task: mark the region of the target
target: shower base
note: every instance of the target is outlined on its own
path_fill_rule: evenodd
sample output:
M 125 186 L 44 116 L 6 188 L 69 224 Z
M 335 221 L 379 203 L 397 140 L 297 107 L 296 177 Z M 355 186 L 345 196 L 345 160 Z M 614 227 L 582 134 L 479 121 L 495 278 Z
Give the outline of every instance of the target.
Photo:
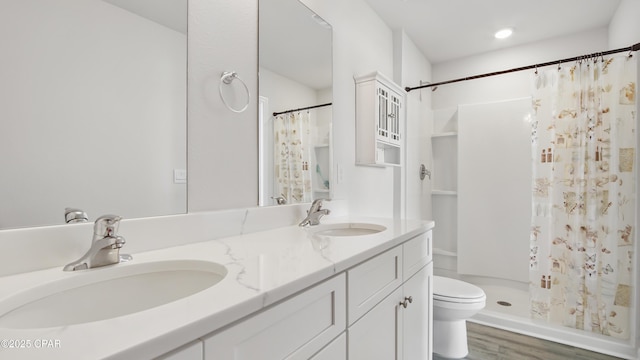
M 560 343 L 626 359 L 638 359 L 638 350 L 626 341 L 614 339 L 601 335 L 588 333 L 578 330 L 531 320 L 529 316 L 529 295 L 527 291 L 500 285 L 486 285 L 484 280 L 475 284 L 483 289 L 487 297 L 485 309 L 468 320 L 472 322 Z M 499 302 L 510 304 L 499 304 Z

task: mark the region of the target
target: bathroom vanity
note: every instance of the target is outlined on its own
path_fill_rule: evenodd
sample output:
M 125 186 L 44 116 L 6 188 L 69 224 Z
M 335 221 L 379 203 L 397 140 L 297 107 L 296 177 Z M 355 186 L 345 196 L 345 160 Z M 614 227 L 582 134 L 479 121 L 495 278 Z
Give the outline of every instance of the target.
M 122 300 L 125 307 L 133 303 L 140 310 L 116 316 L 101 313 L 98 320 L 86 321 L 81 317 L 81 302 L 70 316 L 52 320 L 46 309 L 42 309 L 42 318 L 31 316 L 29 322 L 3 322 L 4 316 L 0 316 L 0 337 L 11 340 L 0 347 L 0 358 L 27 359 L 111 358 L 116 359 L 148 358 L 177 359 L 388 359 L 427 359 L 430 355 L 432 290 L 431 237 L 432 222 L 384 219 L 333 218 L 313 227 L 288 226 L 161 249 L 134 253 L 132 261 L 95 269 L 67 272 L 54 268 L 0 277 L 0 315 L 12 308 L 20 315 L 19 301 L 44 297 L 76 287 L 83 281 L 88 285 L 100 280 L 108 280 L 112 273 L 128 274 L 158 271 L 168 283 L 179 272 L 215 272 L 219 278 L 203 289 L 163 304 L 145 308 L 145 292 L 162 291 L 148 284 L 138 296 L 134 287 L 123 293 L 104 295 Z M 177 277 L 175 292 L 184 291 L 190 281 Z M 87 306 L 99 314 L 103 309 L 99 306 Z

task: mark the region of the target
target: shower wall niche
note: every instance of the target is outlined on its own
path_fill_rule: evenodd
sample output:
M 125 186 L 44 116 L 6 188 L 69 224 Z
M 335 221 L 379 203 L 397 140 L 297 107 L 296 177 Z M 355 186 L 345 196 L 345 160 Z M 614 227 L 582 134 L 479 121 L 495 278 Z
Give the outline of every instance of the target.
M 457 272 L 457 196 L 458 176 L 457 172 L 458 152 L 458 132 L 457 107 L 434 110 L 434 127 L 431 139 L 433 161 L 432 182 L 432 214 L 434 221 L 438 224 L 434 229 L 434 255 L 438 254 L 436 268 Z

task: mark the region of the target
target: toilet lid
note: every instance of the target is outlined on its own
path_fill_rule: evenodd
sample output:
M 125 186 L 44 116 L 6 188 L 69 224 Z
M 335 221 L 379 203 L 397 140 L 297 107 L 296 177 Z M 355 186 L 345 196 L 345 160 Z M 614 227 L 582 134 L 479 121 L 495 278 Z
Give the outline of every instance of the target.
M 466 282 L 450 278 L 438 276 L 434 276 L 433 289 L 433 296 L 435 300 L 455 302 L 468 302 L 481 301 L 485 299 L 485 293 L 481 288 Z

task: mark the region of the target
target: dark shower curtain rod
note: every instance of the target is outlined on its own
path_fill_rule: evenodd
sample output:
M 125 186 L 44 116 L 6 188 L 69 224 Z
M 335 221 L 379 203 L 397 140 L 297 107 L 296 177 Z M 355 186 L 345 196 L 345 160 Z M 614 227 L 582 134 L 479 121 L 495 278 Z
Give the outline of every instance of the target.
M 276 116 L 282 114 L 288 113 L 305 110 L 322 107 L 329 106 L 333 104 L 331 103 L 327 103 L 323 104 L 317 105 L 312 106 L 294 109 L 284 111 L 280 112 L 273 112 L 273 116 Z
M 640 51 L 640 43 L 637 43 L 629 47 L 595 53 L 588 55 L 575 57 L 538 64 L 504 70 L 467 77 L 435 83 L 426 84 L 414 87 L 405 87 L 405 91 L 408 92 L 418 89 L 433 87 L 432 91 L 434 91 L 437 86 L 442 85 L 487 77 L 525 70 L 535 69 L 546 66 L 553 65 L 560 65 L 558 64 L 573 62 L 595 57 L 599 57 L 616 53 L 624 52 Z

